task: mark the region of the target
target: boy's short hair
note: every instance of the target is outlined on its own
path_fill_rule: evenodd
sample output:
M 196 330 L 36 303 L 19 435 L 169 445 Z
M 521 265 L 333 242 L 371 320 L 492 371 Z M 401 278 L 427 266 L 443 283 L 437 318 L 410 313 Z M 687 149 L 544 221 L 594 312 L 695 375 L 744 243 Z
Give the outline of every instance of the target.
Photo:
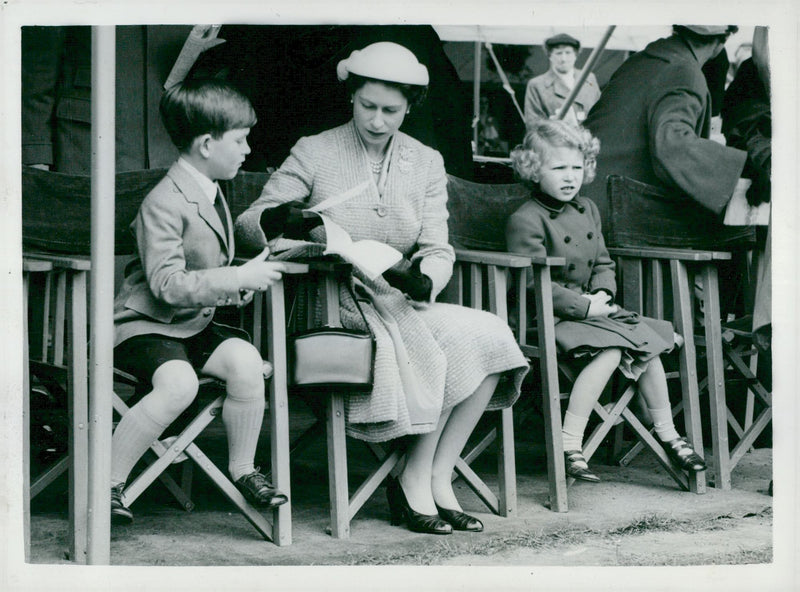
M 235 129 L 251 128 L 256 124 L 257 118 L 251 103 L 248 98 L 231 84 L 221 79 L 192 79 L 176 84 L 165 91 L 160 102 L 160 111 L 163 123 L 174 145 L 182 152 L 190 147 L 194 139 L 204 134 L 209 134 L 217 140 L 226 132 Z

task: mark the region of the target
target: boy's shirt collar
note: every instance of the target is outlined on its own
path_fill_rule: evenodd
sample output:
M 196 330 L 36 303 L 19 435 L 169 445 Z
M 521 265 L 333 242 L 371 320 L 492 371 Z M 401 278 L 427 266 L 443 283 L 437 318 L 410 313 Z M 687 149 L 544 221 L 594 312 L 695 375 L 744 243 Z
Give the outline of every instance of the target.
M 178 159 L 178 164 L 183 167 L 198 184 L 203 192 L 213 206 L 217 195 L 220 190 L 217 182 L 213 181 L 195 167 L 187 160 L 181 156 Z

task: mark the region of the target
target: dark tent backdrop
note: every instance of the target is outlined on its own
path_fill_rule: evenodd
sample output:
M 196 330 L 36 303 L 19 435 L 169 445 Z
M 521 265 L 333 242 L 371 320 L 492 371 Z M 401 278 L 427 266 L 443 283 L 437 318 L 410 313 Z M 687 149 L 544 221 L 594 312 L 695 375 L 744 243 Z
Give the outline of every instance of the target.
M 394 41 L 408 47 L 430 71 L 429 94 L 424 104 L 406 117 L 402 130 L 441 152 L 449 173 L 468 178 L 472 176 L 471 139 L 471 90 L 462 84 L 455 69 L 445 53 L 438 35 L 432 26 L 369 26 L 347 25 L 285 26 L 228 25 L 221 27 L 219 35 L 226 42 L 202 54 L 190 76 L 222 76 L 237 84 L 253 101 L 259 120 L 249 139 L 253 151 L 243 168 L 255 171 L 279 166 L 299 137 L 317 133 L 348 121 L 353 111 L 342 85 L 336 78 L 336 65 L 353 51 L 376 41 Z

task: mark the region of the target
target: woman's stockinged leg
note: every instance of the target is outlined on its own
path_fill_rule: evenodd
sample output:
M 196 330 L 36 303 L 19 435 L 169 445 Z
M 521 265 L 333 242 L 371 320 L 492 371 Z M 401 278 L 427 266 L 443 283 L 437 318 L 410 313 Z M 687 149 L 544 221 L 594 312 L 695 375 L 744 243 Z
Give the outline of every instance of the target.
M 483 413 L 497 386 L 500 374 L 493 374 L 486 377 L 472 395 L 453 408 L 441 432 L 433 459 L 432 470 L 431 487 L 434 500 L 439 507 L 452 510 L 462 510 L 453 491 L 451 478 L 454 467 L 467 441 Z
M 224 381 L 226 385 L 226 396 L 222 410 L 222 419 L 227 433 L 229 456 L 229 472 L 234 481 L 254 471 L 254 458 L 263 421 L 265 406 L 265 389 L 262 371 L 262 359 L 258 351 L 249 343 L 240 339 L 232 338 L 223 342 L 214 351 L 203 368 L 203 372 Z
M 419 513 L 432 515 L 437 513 L 431 487 L 433 461 L 441 434 L 448 420 L 451 410 L 447 410 L 440 418 L 436 429 L 431 432 L 412 437 L 411 443 L 406 450 L 404 469 L 398 478 L 411 508 Z

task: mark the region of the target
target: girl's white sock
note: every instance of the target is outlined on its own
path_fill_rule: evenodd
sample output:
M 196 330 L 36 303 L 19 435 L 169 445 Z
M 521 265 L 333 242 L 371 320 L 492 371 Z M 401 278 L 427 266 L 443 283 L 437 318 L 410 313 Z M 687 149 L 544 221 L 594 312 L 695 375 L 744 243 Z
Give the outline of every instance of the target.
M 581 451 L 584 432 L 588 421 L 588 417 L 581 417 L 566 410 L 562 430 L 562 435 L 563 447 L 565 451 L 572 450 L 576 450 Z
M 674 425 L 672 415 L 671 407 L 667 407 L 656 409 L 648 407 L 654 422 L 654 429 L 657 435 L 662 442 L 668 442 L 680 437 Z

